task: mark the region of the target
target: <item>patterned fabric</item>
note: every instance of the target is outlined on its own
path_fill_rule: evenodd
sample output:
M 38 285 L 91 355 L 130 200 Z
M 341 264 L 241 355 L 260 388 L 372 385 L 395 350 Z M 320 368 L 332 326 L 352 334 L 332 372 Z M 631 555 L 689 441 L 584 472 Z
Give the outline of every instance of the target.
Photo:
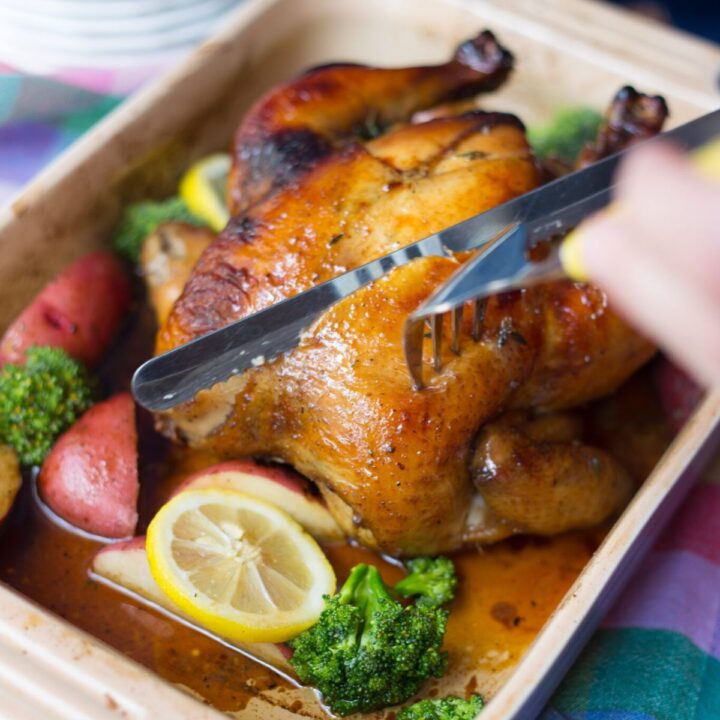
M 44 78 L 19 76 L 0 68 L 0 206 L 9 200 L 43 167 L 121 101 L 121 97 L 100 94 L 77 87 L 66 85 Z
M 720 467 L 709 474 L 718 484 L 707 481 L 697 486 L 574 667 L 543 714 L 542 720 L 720 720 Z M 39 170 L 119 102 L 120 98 L 38 78 L 20 78 L 0 69 L 0 206 Z
M 555 695 L 550 708 L 543 715 L 543 720 L 712 720 L 720 718 L 720 483 L 720 469 L 717 465 L 706 474 L 706 479 L 695 487 L 626 590 Z
M 51 160 L 68 146 L 116 104 L 107 101 L 96 107 L 69 117 L 51 121 L 23 120 L 0 127 L 0 206 L 11 199 L 23 186 Z

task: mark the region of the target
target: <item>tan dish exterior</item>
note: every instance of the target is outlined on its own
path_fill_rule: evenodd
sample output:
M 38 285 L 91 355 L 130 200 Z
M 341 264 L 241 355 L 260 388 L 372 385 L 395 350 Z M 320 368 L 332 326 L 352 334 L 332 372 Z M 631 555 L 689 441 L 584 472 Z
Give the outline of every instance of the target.
M 519 56 L 514 79 L 487 102 L 494 108 L 515 112 L 529 123 L 546 117 L 557 105 L 585 103 L 602 107 L 619 86 L 628 83 L 666 96 L 672 111 L 671 126 L 718 107 L 719 48 L 615 9 L 582 0 L 362 0 L 246 0 L 228 27 L 179 67 L 121 107 L 54 164 L 9 207 L 0 212 L 0 326 L 5 326 L 52 275 L 89 249 L 105 245 L 121 204 L 152 194 L 161 197 L 172 190 L 182 169 L 195 158 L 227 146 L 241 113 L 260 92 L 306 66 L 339 59 L 390 65 L 440 61 L 460 39 L 489 26 Z M 0 718 L 13 720 L 200 719 L 224 717 L 102 644 L 0 585 Z M 483 720 L 532 717 L 577 652 L 633 566 L 692 482 L 690 464 L 720 421 L 720 390 L 707 398 L 656 468 L 523 658 L 483 713 Z M 291 712 L 253 701 L 238 717 L 270 720 L 299 717 Z

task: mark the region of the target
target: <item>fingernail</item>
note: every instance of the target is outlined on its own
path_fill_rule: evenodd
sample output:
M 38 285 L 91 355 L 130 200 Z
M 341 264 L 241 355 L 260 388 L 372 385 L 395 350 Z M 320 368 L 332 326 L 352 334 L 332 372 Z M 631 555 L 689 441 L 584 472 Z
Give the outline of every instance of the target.
M 589 274 L 582 249 L 582 241 L 581 237 L 583 233 L 582 229 L 577 229 L 571 231 L 562 242 L 560 249 L 560 259 L 563 267 L 570 277 L 576 280 L 584 281 L 589 279 Z
M 720 138 L 708 143 L 692 153 L 692 158 L 693 166 L 707 179 L 716 181 L 720 181 Z

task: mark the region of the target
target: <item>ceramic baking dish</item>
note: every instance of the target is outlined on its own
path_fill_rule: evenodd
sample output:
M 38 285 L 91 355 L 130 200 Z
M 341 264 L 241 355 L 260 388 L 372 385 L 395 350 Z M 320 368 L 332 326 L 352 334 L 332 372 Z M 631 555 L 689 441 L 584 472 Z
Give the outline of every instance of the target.
M 584 103 L 602 107 L 617 88 L 627 82 L 667 97 L 675 125 L 718 106 L 716 78 L 720 65 L 720 52 L 716 47 L 608 7 L 578 0 L 543 3 L 521 0 L 248 0 L 222 33 L 201 47 L 189 60 L 117 110 L 42 175 L 0 217 L 0 326 L 5 325 L 52 275 L 85 251 L 105 244 L 122 203 L 152 195 L 161 197 L 171 193 L 182 169 L 194 158 L 227 146 L 242 111 L 261 91 L 307 66 L 338 59 L 390 65 L 441 61 L 459 41 L 487 26 L 519 57 L 513 81 L 491 97 L 492 108 L 515 112 L 529 123 L 544 118 L 558 105 Z M 0 584 L 0 717 L 14 720 L 108 718 L 218 718 L 222 716 L 115 651 Z M 534 717 L 694 479 L 699 466 L 707 460 L 714 430 L 720 423 L 720 391 L 708 395 L 616 524 L 514 670 L 494 690 L 483 720 Z M 293 718 L 295 713 L 257 701 L 237 715 L 242 718 Z

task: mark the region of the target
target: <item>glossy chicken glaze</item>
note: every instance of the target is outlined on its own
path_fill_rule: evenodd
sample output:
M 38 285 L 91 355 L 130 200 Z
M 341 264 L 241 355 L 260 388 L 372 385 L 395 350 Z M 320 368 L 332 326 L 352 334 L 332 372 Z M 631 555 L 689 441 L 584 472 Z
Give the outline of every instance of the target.
M 307 171 L 301 184 L 292 184 L 230 221 L 229 226 L 200 258 L 181 297 L 158 335 L 158 351 L 163 351 L 272 304 L 388 252 L 403 247 L 429 231 L 436 231 L 533 188 L 538 182 L 538 174 L 520 123 L 511 116 L 478 112 L 462 118 L 444 118 L 391 132 L 366 146 L 352 143 Z
M 283 459 L 316 483 L 344 531 L 365 545 L 395 555 L 440 552 L 478 541 L 491 542 L 516 533 L 550 534 L 599 522 L 621 506 L 632 490 L 628 479 L 612 458 L 592 448 L 576 449 L 582 438 L 555 441 L 552 452 L 542 452 L 542 473 L 554 483 L 538 483 L 522 463 L 490 472 L 488 462 L 474 458 L 477 433 L 509 409 L 546 413 L 580 405 L 609 393 L 652 356 L 655 349 L 608 309 L 604 294 L 594 287 L 566 282 L 493 298 L 487 307 L 482 338 L 474 343 L 466 319 L 459 357 L 444 349 L 442 369 L 421 393 L 412 389 L 401 346 L 403 321 L 464 259 L 435 257 L 412 262 L 334 306 L 311 328 L 297 350 L 201 393 L 193 401 L 158 416 L 158 423 L 170 437 L 228 458 L 249 454 Z M 267 94 L 250 112 L 238 129 L 230 192 L 238 212 L 223 233 L 205 250 L 158 335 L 157 351 L 165 351 L 536 187 L 543 177 L 528 145 L 522 124 L 511 115 L 474 110 L 452 115 L 452 104 L 420 122 L 400 123 L 428 105 L 496 85 L 507 75 L 511 56 L 486 32 L 461 46 L 451 62 L 435 68 L 392 70 L 339 66 L 317 69 Z M 645 96 L 618 96 L 603 132 L 612 131 L 613 112 L 631 127 L 636 106 Z M 372 118 L 388 130 L 364 144 L 357 136 Z M 597 157 L 630 136 L 617 133 L 593 151 Z M 279 152 L 277 137 L 295 136 L 291 155 Z M 480 482 L 473 483 L 472 466 L 483 465 Z
M 239 215 L 271 193 L 292 183 L 324 158 L 329 158 L 337 148 L 356 137 L 373 137 L 395 123 L 405 121 L 413 113 L 433 106 L 450 98 L 463 97 L 495 89 L 505 80 L 513 65 L 513 56 L 500 45 L 488 30 L 460 45 L 449 63 L 435 66 L 383 69 L 345 63 L 335 63 L 308 70 L 297 79 L 271 90 L 252 107 L 240 124 L 235 139 L 234 161 L 228 188 L 228 200 L 232 215 Z

